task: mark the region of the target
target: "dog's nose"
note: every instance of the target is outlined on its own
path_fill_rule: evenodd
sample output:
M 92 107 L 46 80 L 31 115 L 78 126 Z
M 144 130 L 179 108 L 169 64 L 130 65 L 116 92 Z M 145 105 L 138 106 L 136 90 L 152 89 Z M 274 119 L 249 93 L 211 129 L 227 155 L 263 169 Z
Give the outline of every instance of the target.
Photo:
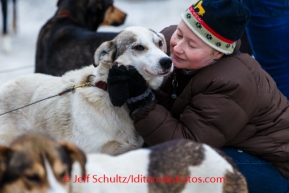
M 162 68 L 163 67 L 165 69 L 170 69 L 172 65 L 172 60 L 168 57 L 163 57 L 165 58 L 161 58 L 159 62 Z

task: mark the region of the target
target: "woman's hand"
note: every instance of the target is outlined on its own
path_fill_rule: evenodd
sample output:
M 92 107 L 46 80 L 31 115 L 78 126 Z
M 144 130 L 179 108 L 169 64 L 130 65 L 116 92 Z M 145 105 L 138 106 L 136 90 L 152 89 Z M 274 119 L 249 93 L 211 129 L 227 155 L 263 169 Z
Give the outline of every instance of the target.
M 126 67 L 121 65 L 122 66 L 115 66 L 117 65 L 113 66 L 112 67 L 109 71 L 107 83 L 108 85 L 108 93 L 111 101 L 114 106 L 118 106 L 119 107 L 123 105 L 127 100 L 129 97 L 129 76 L 128 71 Z
M 145 105 L 155 99 L 154 95 L 151 91 L 151 89 L 147 87 L 145 79 L 143 78 L 133 66 L 128 66 L 128 68 L 124 66 L 114 66 L 109 70 L 108 81 L 108 90 L 109 96 L 111 101 L 114 106 L 122 106 L 126 102 L 128 107 L 131 112 Z

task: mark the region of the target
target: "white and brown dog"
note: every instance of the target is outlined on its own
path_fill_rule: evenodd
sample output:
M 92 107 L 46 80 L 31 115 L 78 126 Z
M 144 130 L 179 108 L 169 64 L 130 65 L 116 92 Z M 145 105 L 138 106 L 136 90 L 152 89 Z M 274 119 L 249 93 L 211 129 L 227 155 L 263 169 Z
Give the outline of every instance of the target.
M 70 192 L 71 185 L 64 180 L 66 177 L 71 175 L 72 164 L 77 161 L 81 167 L 80 175 L 85 174 L 85 169 L 86 157 L 83 151 L 71 143 L 63 142 L 57 142 L 50 137 L 31 134 L 26 134 L 13 141 L 11 145 L 7 146 L 0 146 L 0 193 L 66 193 Z
M 96 69 L 92 65 L 82 69 L 68 72 L 61 77 L 57 77 L 41 74 L 33 74 L 20 77 L 2 86 L 0 90 L 0 144 L 5 145 L 9 144 L 13 138 L 28 131 L 33 132 L 47 133 L 58 140 L 64 140 L 73 142 L 88 153 L 95 153 L 100 152 L 115 155 L 123 153 L 127 151 L 141 147 L 143 140 L 135 130 L 126 105 L 119 107 L 114 107 L 111 103 L 106 87 L 106 83 L 108 75 L 109 69 L 114 65 L 134 66 L 147 82 L 148 86 L 154 89 L 158 88 L 161 84 L 164 76 L 173 71 L 173 66 L 169 57 L 165 54 L 167 46 L 163 35 L 146 28 L 140 27 L 128 27 L 115 38 L 111 41 L 105 42 L 96 50 L 94 58 Z M 7 114 L 1 115 L 6 112 L 23 106 L 59 93 L 74 86 L 84 85 L 89 84 L 89 86 L 75 89 L 75 93 L 71 92 L 52 98 Z
M 146 149 L 140 149 L 131 151 L 117 156 L 113 156 L 105 154 L 90 154 L 85 157 L 84 152 L 72 144 L 67 142 L 58 142 L 43 135 L 27 134 L 18 138 L 8 147 L 0 147 L 0 193 L 7 193 L 109 193 L 113 192 L 124 193 L 146 193 L 150 192 L 159 193 L 167 192 L 172 193 L 200 192 L 205 193 L 247 193 L 247 185 L 245 179 L 229 158 L 207 145 L 202 144 L 187 140 L 176 140 L 168 142 Z
M 223 153 L 204 144 L 198 143 L 189 140 L 182 139 L 170 141 L 147 149 L 140 149 L 131 151 L 117 156 L 113 156 L 105 154 L 87 154 L 86 175 L 81 179 L 81 170 L 77 163 L 73 165 L 71 180 L 73 193 L 108 193 L 112 192 L 125 193 L 188 193 L 196 192 L 203 193 L 248 193 L 247 184 L 245 178 L 238 170 L 232 160 Z
M 215 193 L 247 193 L 247 186 L 245 178 L 241 174 L 229 158 L 219 153 L 209 146 L 191 141 L 187 140 L 176 140 L 168 142 L 146 149 L 141 149 L 135 150 L 116 156 L 112 156 L 105 154 L 89 154 L 86 158 L 81 149 L 68 142 L 57 142 L 50 138 L 39 135 L 27 134 L 15 140 L 10 147 L 0 147 L 0 193 L 7 193 L 97 193 L 109 193 L 113 192 L 124 193 L 147 193 L 151 192 L 156 193 L 184 193 L 188 192 Z

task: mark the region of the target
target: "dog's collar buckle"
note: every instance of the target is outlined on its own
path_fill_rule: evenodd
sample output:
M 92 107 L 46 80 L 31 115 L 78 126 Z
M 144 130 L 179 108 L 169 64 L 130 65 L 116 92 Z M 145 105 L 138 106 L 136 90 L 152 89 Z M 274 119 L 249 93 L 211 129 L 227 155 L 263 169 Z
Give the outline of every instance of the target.
M 77 87 L 78 88 L 82 88 L 90 85 L 90 82 L 86 82 L 86 83 L 76 86 L 75 84 L 72 89 L 72 93 L 74 93 Z
M 95 82 L 94 86 L 98 88 L 103 89 L 101 90 L 107 91 L 107 83 L 103 81 L 97 81 L 99 82 Z M 91 80 L 91 77 L 95 77 L 95 76 L 91 74 L 91 75 L 88 76 L 86 80 L 88 82 L 93 82 L 95 81 Z M 93 86 L 92 84 L 89 84 L 89 86 Z
M 107 91 L 107 83 L 102 81 L 97 82 L 95 83 L 95 87 L 97 87 L 105 91 Z

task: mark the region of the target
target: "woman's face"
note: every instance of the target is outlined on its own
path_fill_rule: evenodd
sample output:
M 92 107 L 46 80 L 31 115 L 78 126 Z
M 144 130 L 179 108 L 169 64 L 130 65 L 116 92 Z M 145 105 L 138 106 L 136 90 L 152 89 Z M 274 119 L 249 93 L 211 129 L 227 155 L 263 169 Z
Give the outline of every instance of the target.
M 193 33 L 186 25 L 183 20 L 181 20 L 176 30 L 172 36 L 170 42 L 171 57 L 175 67 L 180 69 L 197 70 L 209 65 L 215 61 L 213 60 L 218 60 L 223 54 L 216 50 L 215 50 L 204 42 Z

